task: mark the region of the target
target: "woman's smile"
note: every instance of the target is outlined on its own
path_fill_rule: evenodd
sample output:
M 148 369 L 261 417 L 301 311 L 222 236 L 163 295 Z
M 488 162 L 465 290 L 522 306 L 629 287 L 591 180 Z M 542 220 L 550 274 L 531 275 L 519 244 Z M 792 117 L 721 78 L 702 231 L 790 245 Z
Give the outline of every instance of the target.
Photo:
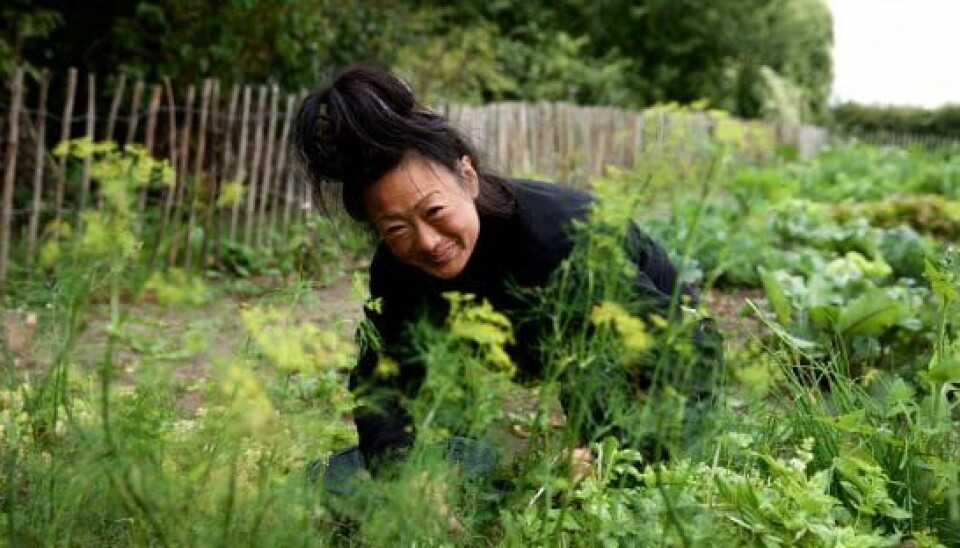
M 455 253 L 455 249 L 453 245 L 449 244 L 444 244 L 430 254 L 429 258 L 432 263 L 439 265 L 449 261 Z

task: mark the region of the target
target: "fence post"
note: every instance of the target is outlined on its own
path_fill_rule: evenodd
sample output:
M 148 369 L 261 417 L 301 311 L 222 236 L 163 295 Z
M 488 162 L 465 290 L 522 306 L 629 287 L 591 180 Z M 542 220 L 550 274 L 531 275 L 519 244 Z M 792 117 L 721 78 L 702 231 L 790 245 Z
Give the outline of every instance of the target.
M 114 86 L 112 99 L 104 134 L 104 141 L 113 141 L 113 136 L 114 128 L 119 110 L 120 104 L 125 90 L 126 74 L 121 74 L 118 83 Z M 97 194 L 96 202 L 97 206 L 97 210 L 102 212 L 104 203 L 102 189 Z
M 40 216 L 42 204 L 44 165 L 46 153 L 46 135 L 47 101 L 50 78 L 49 70 L 43 69 L 41 76 L 40 92 L 38 101 L 36 157 L 33 184 L 33 200 L 28 232 L 27 260 L 29 265 L 34 264 L 38 237 Z
M 263 171 L 261 181 L 261 193 L 258 207 L 257 236 L 256 241 L 258 245 L 263 245 L 265 240 L 268 226 L 267 219 L 267 206 L 271 193 L 272 183 L 276 127 L 277 123 L 279 86 L 273 85 L 270 89 L 270 111 L 266 139 L 266 147 Z
M 78 233 L 82 228 L 83 224 L 82 219 L 82 215 L 83 211 L 86 206 L 87 199 L 90 192 L 91 176 L 92 156 L 88 154 L 83 159 L 83 163 L 81 181 L 81 187 L 79 203 L 77 207 L 78 219 L 77 218 Z M 95 110 L 96 88 L 95 75 L 89 73 L 87 83 L 86 138 L 92 142 L 95 138 L 94 132 L 95 126 Z
M 266 86 L 260 86 L 258 90 L 258 95 L 253 157 L 250 173 L 250 184 L 249 193 L 247 197 L 246 217 L 244 227 L 244 235 L 243 242 L 246 246 L 251 244 L 253 224 L 256 209 L 255 208 L 258 191 L 258 176 L 262 154 L 261 150 L 263 134 L 266 103 Z
M 162 92 L 162 88 L 158 85 L 153 85 L 151 95 L 148 107 L 148 114 L 145 139 L 145 147 L 148 153 L 152 156 L 154 152 L 155 135 L 157 123 L 157 118 Z M 148 192 L 148 188 L 146 185 L 140 189 L 138 205 L 139 218 L 141 219 L 141 226 L 143 223 L 143 217 L 145 213 Z
M 222 166 L 219 173 L 222 180 L 227 180 L 227 171 L 231 161 L 231 152 L 232 138 L 235 126 L 240 87 L 238 84 L 233 84 L 231 90 L 230 99 L 228 107 L 224 137 Z M 214 204 L 215 228 L 215 255 L 218 260 L 221 256 L 223 231 L 223 216 L 220 208 L 219 199 L 222 192 L 222 185 L 220 183 Z
M 63 117 L 61 123 L 61 131 L 60 142 L 69 141 L 71 136 L 71 127 L 76 91 L 78 74 L 76 69 L 71 67 L 68 72 L 68 79 L 66 96 Z M 67 156 L 65 155 L 59 159 L 59 168 L 57 173 L 55 203 L 55 233 L 58 237 L 60 233 L 60 226 L 63 214 L 63 203 L 65 199 L 65 195 L 67 160 Z
M 212 83 L 212 96 L 209 109 L 210 130 L 214 137 L 210 147 L 211 151 L 211 172 L 207 180 L 209 184 L 205 186 L 203 205 L 205 209 L 203 213 L 203 225 L 199 261 L 202 268 L 207 260 L 208 243 L 211 237 L 211 228 L 213 219 L 217 216 L 217 199 L 223 171 L 223 167 L 220 162 L 219 150 L 216 145 L 226 139 L 228 144 L 223 149 L 229 149 L 229 138 L 220 132 L 220 82 L 217 78 Z
M 119 111 L 120 104 L 125 90 L 126 74 L 121 74 L 118 82 L 114 88 L 114 91 L 105 131 L 105 140 L 109 141 L 113 139 L 113 134 L 116 121 Z
M 5 292 L 8 272 L 11 234 L 12 226 L 12 210 L 13 188 L 15 179 L 21 105 L 23 100 L 24 67 L 19 66 L 15 69 L 11 85 L 11 106 L 9 114 L 8 136 L 6 146 L 2 201 L 2 212 L 0 212 L 0 256 L 0 293 Z
M 302 194 L 296 198 L 296 209 L 293 213 L 292 218 L 294 222 L 298 219 L 303 222 L 307 222 L 315 207 L 313 203 L 315 197 L 309 184 L 304 184 Z M 301 89 L 295 103 L 302 104 L 305 100 L 308 94 L 307 90 Z
M 281 134 L 279 164 L 277 174 L 278 180 L 285 176 L 286 180 L 282 222 L 279 231 L 284 232 L 289 229 L 290 211 L 291 203 L 293 200 L 293 190 L 294 178 L 292 175 L 292 171 L 286 164 L 290 153 L 289 144 L 289 135 L 292 123 L 293 113 L 295 98 L 294 94 L 288 94 L 285 109 L 285 118 Z M 279 206 L 275 206 L 275 210 L 272 217 L 271 230 L 275 229 L 276 221 L 280 214 L 278 210 Z
M 177 160 L 176 117 L 176 110 L 174 93 L 170 79 L 164 76 L 164 88 L 166 92 L 167 99 L 168 119 L 168 131 L 170 164 L 175 178 L 166 192 L 164 210 L 160 231 L 158 233 L 158 243 L 162 243 L 167 231 L 170 220 L 171 212 L 176 190 L 178 183 L 182 176 Z
M 139 111 L 142 101 L 144 89 L 144 83 L 141 79 L 135 83 L 129 110 L 129 118 L 125 140 L 125 144 L 134 142 L 139 121 Z
M 194 103 L 196 96 L 196 87 L 191 84 L 188 88 L 186 101 L 184 123 L 181 129 L 180 152 L 179 157 L 177 183 L 175 191 L 175 198 L 171 220 L 171 235 L 168 259 L 168 266 L 174 266 L 179 250 L 178 228 L 176 224 L 182 210 L 185 190 L 188 181 L 191 128 L 192 124 Z
M 192 263 L 192 250 L 190 244 L 190 240 L 196 221 L 196 203 L 198 195 L 202 194 L 203 184 L 203 166 L 205 151 L 208 110 L 212 92 L 212 80 L 208 78 L 203 83 L 197 147 L 195 157 L 193 186 L 191 190 L 187 195 L 189 213 L 188 226 L 184 237 L 185 253 L 185 269 L 190 270 Z
M 236 182 L 241 185 L 245 192 L 250 192 L 249 186 L 244 184 L 246 177 L 246 173 L 244 168 L 246 157 L 249 117 L 251 102 L 251 90 L 250 86 L 244 86 L 243 97 L 243 108 L 241 120 L 241 131 L 238 144 L 238 158 L 236 166 Z M 232 203 L 230 231 L 229 235 L 231 243 L 236 243 L 237 239 L 237 234 L 240 203 L 242 198 L 242 194 Z

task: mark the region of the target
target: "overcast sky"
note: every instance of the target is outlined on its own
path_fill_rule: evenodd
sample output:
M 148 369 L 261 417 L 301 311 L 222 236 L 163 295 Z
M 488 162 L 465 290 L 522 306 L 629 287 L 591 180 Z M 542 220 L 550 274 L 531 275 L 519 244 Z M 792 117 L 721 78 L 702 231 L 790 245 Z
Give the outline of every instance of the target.
M 936 107 L 946 103 L 960 104 L 960 0 L 827 0 L 834 17 L 834 79 L 832 97 L 834 101 L 853 100 L 858 102 Z

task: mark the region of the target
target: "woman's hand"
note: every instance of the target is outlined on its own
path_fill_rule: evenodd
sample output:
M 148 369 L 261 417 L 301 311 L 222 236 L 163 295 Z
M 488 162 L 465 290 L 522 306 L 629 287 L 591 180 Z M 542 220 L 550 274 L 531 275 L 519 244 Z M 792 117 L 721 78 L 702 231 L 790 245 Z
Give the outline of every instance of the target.
M 595 459 L 589 449 L 581 447 L 571 450 L 564 456 L 569 468 L 570 478 L 574 486 L 579 485 L 583 480 L 592 475 Z

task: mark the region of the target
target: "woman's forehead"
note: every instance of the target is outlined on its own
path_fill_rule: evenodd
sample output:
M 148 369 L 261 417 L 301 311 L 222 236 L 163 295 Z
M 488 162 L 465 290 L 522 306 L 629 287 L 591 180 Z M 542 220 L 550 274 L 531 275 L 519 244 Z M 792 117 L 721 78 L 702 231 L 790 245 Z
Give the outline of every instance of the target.
M 403 213 L 415 208 L 421 201 L 434 197 L 444 197 L 457 189 L 455 175 L 443 166 L 417 155 L 408 155 L 401 163 L 367 188 L 365 199 L 372 217 L 376 217 L 386 213 Z

